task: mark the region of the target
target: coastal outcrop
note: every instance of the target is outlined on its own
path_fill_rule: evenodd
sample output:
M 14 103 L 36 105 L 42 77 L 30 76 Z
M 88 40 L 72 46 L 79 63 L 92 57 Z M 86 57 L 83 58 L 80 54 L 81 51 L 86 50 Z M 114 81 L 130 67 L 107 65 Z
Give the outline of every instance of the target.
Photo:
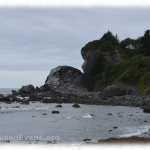
M 131 39 L 126 39 L 120 42 L 119 43 L 118 37 L 114 35 L 109 31 L 103 35 L 101 39 L 90 42 L 85 45 L 81 50 L 81 54 L 84 60 L 82 67 L 84 73 L 77 69 L 73 67 L 69 66 L 59 66 L 52 69 L 46 79 L 45 83 L 40 87 L 35 87 L 31 85 L 22 86 L 18 91 L 13 90 L 11 95 L 9 95 L 6 99 L 1 96 L 0 101 L 7 101 L 14 102 L 29 103 L 29 101 L 39 101 L 45 103 L 65 103 L 84 104 L 99 105 L 128 106 L 132 106 L 146 108 L 150 109 L 150 96 L 147 94 L 150 94 L 150 77 L 149 79 L 150 74 L 149 70 L 150 54 L 147 50 L 150 47 L 139 47 L 140 39 L 135 40 Z M 146 32 L 142 38 L 147 39 Z
M 84 92 L 82 91 L 87 91 L 86 88 L 86 83 L 84 78 L 84 74 L 79 71 L 78 69 L 68 66 L 59 66 L 57 67 L 53 69 L 52 69 L 45 82 L 45 85 L 48 85 L 51 89 L 59 91 L 59 90 L 61 91 L 70 92 L 74 91 L 75 92 L 80 91 Z

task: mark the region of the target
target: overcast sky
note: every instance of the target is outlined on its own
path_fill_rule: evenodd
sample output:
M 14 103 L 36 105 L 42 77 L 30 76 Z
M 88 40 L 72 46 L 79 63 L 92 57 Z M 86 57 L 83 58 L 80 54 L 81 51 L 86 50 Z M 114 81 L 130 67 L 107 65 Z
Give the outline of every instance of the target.
M 44 84 L 45 80 L 51 69 L 56 67 L 60 65 L 65 65 L 72 66 L 81 70 L 82 63 L 84 62 L 81 56 L 80 52 L 82 47 L 88 42 L 93 40 L 100 39 L 105 32 L 110 31 L 114 34 L 118 34 L 120 40 L 130 37 L 132 38 L 136 38 L 143 35 L 145 30 L 150 29 L 150 7 L 146 8 L 133 8 L 135 7 L 127 8 L 129 7 L 123 8 L 119 7 L 115 8 L 109 7 L 99 7 L 57 7 L 41 8 L 35 7 L 36 8 L 23 7 L 11 7 L 13 8 L 0 7 L 0 77 L 0 88 L 19 88 L 23 85 L 32 84 L 35 86 L 40 86 Z

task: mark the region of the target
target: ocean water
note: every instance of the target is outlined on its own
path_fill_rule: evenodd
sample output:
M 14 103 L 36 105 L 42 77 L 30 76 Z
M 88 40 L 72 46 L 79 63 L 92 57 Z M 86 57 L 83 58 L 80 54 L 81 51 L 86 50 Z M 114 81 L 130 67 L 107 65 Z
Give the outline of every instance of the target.
M 142 109 L 137 107 L 115 106 L 86 105 L 80 104 L 81 108 L 73 108 L 71 104 L 61 104 L 62 108 L 54 107 L 59 104 L 46 104 L 38 102 L 32 102 L 28 105 L 23 105 L 19 103 L 5 104 L 7 103 L 0 102 L 0 119 L 1 117 L 0 126 L 1 127 L 0 134 L 0 144 L 6 144 L 7 142 L 21 144 L 43 144 L 41 145 L 54 144 L 62 145 L 67 144 L 80 144 L 84 143 L 83 139 L 92 139 L 88 142 L 96 142 L 100 139 L 105 139 L 113 137 L 119 138 L 124 137 L 137 136 L 146 137 L 150 137 L 150 114 L 144 113 Z M 53 110 L 59 111 L 59 114 L 52 114 Z M 110 113 L 113 115 L 108 115 Z

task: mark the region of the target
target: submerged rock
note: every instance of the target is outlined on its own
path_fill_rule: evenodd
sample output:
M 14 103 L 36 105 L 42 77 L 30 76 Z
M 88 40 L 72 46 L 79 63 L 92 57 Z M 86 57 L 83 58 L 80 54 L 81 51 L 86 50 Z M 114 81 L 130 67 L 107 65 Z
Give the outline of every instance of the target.
M 44 115 L 48 115 L 45 113 L 41 114 Z
M 54 106 L 57 107 L 62 107 L 62 105 L 56 105 L 58 106 Z
M 106 114 L 109 115 L 113 115 L 110 113 Z
M 9 104 L 13 103 L 11 101 L 6 101 L 5 103 Z
M 117 129 L 119 127 L 116 126 L 114 127 L 113 128 L 113 129 Z
M 42 102 L 45 103 L 52 103 L 52 99 L 43 99 Z
M 54 110 L 53 112 L 52 110 L 52 114 L 59 114 L 59 111 Z
M 29 105 L 29 101 L 24 101 L 19 104 Z
M 75 108 L 79 108 L 81 107 L 77 104 L 73 104 L 75 105 L 73 105 L 71 106 Z

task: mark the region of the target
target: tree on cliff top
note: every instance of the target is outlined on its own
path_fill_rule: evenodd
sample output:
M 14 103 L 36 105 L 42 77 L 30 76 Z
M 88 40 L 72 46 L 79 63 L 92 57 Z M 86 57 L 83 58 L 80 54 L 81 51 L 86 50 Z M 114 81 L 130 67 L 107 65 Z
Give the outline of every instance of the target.
M 109 31 L 105 33 L 99 40 L 95 40 L 88 43 L 81 49 L 81 51 L 96 50 L 98 49 L 104 52 L 112 52 L 115 48 L 115 46 L 119 44 L 119 40 L 117 35 L 115 36 Z

